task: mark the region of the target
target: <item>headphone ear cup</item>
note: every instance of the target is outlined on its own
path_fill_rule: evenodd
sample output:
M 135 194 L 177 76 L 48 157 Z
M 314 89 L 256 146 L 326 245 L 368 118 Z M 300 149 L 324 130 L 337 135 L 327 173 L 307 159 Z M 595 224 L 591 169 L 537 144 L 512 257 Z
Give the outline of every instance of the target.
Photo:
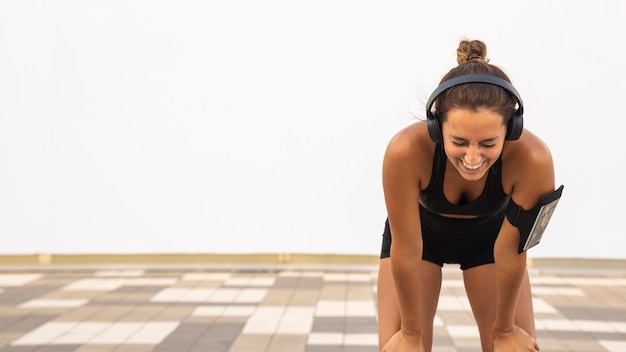
M 507 131 L 506 140 L 515 140 L 519 139 L 523 131 L 523 115 L 516 112 L 510 119 L 507 127 Z
M 442 143 L 443 139 L 440 121 L 438 113 L 435 111 L 427 111 L 427 126 L 429 135 L 432 141 L 436 143 Z

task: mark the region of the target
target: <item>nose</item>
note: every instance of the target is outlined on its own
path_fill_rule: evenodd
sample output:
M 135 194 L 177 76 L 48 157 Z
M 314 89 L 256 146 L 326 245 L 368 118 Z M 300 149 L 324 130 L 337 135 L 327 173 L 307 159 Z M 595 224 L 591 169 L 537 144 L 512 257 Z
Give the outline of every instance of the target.
M 476 165 L 481 162 L 482 157 L 481 159 L 480 151 L 478 147 L 479 146 L 469 146 L 465 155 L 465 163 L 469 165 Z

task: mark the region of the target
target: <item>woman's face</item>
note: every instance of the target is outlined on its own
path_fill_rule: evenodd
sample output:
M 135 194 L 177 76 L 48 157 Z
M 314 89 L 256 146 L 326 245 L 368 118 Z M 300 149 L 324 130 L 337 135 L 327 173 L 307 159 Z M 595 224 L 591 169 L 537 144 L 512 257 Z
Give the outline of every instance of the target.
M 502 115 L 491 110 L 483 109 L 476 111 L 464 109 L 452 109 L 447 114 L 447 118 L 442 125 L 442 130 L 444 147 L 447 157 L 463 178 L 469 181 L 479 180 L 484 176 L 492 165 L 496 162 L 502 151 L 506 134 L 506 128 L 504 124 Z

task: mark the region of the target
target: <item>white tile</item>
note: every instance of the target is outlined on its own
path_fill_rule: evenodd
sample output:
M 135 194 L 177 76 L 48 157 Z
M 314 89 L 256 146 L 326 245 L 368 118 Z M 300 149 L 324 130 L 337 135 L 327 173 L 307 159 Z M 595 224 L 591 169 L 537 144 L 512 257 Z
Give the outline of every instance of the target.
M 247 286 L 251 279 L 250 277 L 231 277 L 223 282 L 224 287 L 225 286 L 231 286 L 238 287 Z
M 150 302 L 182 302 L 186 303 L 201 302 L 207 302 L 211 296 L 213 296 L 217 290 L 212 288 L 186 288 L 170 287 L 172 288 L 167 288 L 160 291 L 150 298 Z
M 541 313 L 550 314 L 557 314 L 558 312 L 556 308 L 543 299 L 538 297 L 533 297 L 533 305 L 534 313 L 537 314 Z
M 364 273 L 324 273 L 322 277 L 323 277 L 323 281 L 328 282 L 369 282 L 372 280 L 370 274 Z
M 139 277 L 145 274 L 145 270 L 103 270 L 95 272 L 95 276 L 98 277 Z
M 579 327 L 581 331 L 590 332 L 596 332 L 603 333 L 601 332 L 611 333 L 616 332 L 609 322 L 602 321 L 582 320 L 574 320 L 574 323 Z
M 279 324 L 279 318 L 263 317 L 265 318 L 249 318 L 243 328 L 242 331 L 243 334 L 263 334 L 270 335 L 275 333 L 277 328 Z
M 221 272 L 216 272 L 214 273 L 188 273 L 182 276 L 182 280 L 187 281 L 218 281 L 220 282 L 229 279 L 232 275 L 231 273 Z
M 563 280 L 568 284 L 578 286 L 590 286 L 594 287 L 605 286 L 616 286 L 617 282 L 616 279 L 610 278 L 585 277 L 568 277 Z
M 251 305 L 247 305 L 245 306 L 227 306 L 223 312 L 223 316 L 228 317 L 248 317 L 252 316 L 252 315 L 256 309 L 256 307 Z
M 445 324 L 442 318 L 438 315 L 436 315 L 434 319 L 433 326 L 436 327 L 443 327 Z
M 264 319 L 262 318 L 280 319 L 285 311 L 285 307 L 281 306 L 258 306 L 253 314 L 251 318 L 257 318 Z
M 283 319 L 279 321 L 276 332 L 278 334 L 291 334 L 306 335 L 310 333 L 312 328 L 313 322 L 313 316 L 308 318 L 288 319 Z
M 168 286 L 176 284 L 179 281 L 175 278 L 153 278 L 148 277 L 144 278 L 131 278 L 127 279 L 123 282 L 123 286 Z
M 373 300 L 348 300 L 345 304 L 345 312 L 346 316 L 351 317 L 372 317 L 376 316 L 376 308 L 375 304 Z
M 78 322 L 48 322 L 33 330 L 23 335 L 12 342 L 12 345 L 35 345 L 48 344 L 52 341 L 73 328 Z
M 304 317 L 306 318 L 313 317 L 315 311 L 314 307 L 304 306 L 290 306 L 285 309 L 283 316 L 283 320 L 285 318 L 295 318 Z
M 343 344 L 347 346 L 378 346 L 378 335 L 374 333 L 364 333 L 360 334 L 354 333 L 346 333 L 344 335 Z
M 177 302 L 189 292 L 189 288 L 178 288 L 174 287 L 172 288 L 166 288 L 160 291 L 150 298 L 150 302 Z
M 320 317 L 341 317 L 345 316 L 346 312 L 346 305 L 345 301 L 341 300 L 319 300 L 316 305 L 315 316 Z
M 282 271 L 278 273 L 278 276 L 281 277 L 298 277 L 302 276 L 302 273 L 303 272 L 287 270 L 289 271 Z
M 143 325 L 139 330 L 134 332 L 124 343 L 127 344 L 159 344 L 170 334 L 179 326 L 179 322 L 148 322 Z
M 531 292 L 535 295 L 548 296 L 585 296 L 584 291 L 579 288 L 573 287 L 545 287 L 542 286 L 538 287 L 533 287 Z
M 231 303 L 236 301 L 237 295 L 238 297 L 242 289 L 236 288 L 219 288 L 214 290 L 213 294 L 206 300 L 206 302 L 217 303 Z
M 178 326 L 179 322 L 118 322 L 114 323 L 108 322 L 49 322 L 13 341 L 12 345 L 37 345 L 84 344 L 157 344 L 161 342 Z
M 269 289 L 245 288 L 240 291 L 240 292 L 236 297 L 234 301 L 238 303 L 259 303 L 263 301 L 267 295 Z
M 78 280 L 63 287 L 62 290 L 71 291 L 112 291 L 124 286 L 166 286 L 175 284 L 178 280 L 174 278 L 146 278 L 140 277 L 122 278 L 120 277 L 116 278 L 102 277 L 100 278 L 91 278 Z
M 277 307 L 269 306 L 265 307 L 261 306 L 256 308 L 253 314 L 248 319 L 242 331 L 245 334 L 274 334 L 278 328 L 279 322 L 285 309 L 284 307 Z
M 466 311 L 471 310 L 469 302 L 466 298 L 460 296 L 446 295 L 441 295 L 439 298 L 438 308 L 437 309 L 441 311 Z
M 307 342 L 308 345 L 342 345 L 344 340 L 343 333 L 325 333 L 313 332 L 309 334 Z
M 19 287 L 39 279 L 44 275 L 40 274 L 0 274 L 0 287 Z
M 89 302 L 87 299 L 34 299 L 23 303 L 18 306 L 20 308 L 70 308 L 83 306 Z
M 607 350 L 607 352 L 622 352 L 626 351 L 626 340 L 622 340 L 618 341 L 614 340 L 598 340 L 599 344 Z
M 258 277 L 232 277 L 224 281 L 224 286 L 245 287 L 253 286 L 254 287 L 269 287 L 275 284 L 275 276 L 260 276 Z
M 218 317 L 223 315 L 225 311 L 226 307 L 227 306 L 198 306 L 192 311 L 191 316 L 198 317 Z
M 80 322 L 71 329 L 65 333 L 59 336 L 50 343 L 57 345 L 63 344 L 84 344 L 91 340 L 94 336 L 103 331 L 111 325 L 111 323 L 105 322 Z
M 442 282 L 442 288 L 464 288 L 464 283 L 462 279 L 443 279 Z
M 191 303 L 194 302 L 207 302 L 209 298 L 215 293 L 215 289 L 209 288 L 190 288 L 182 297 L 181 296 L 177 302 Z
M 192 313 L 192 316 L 207 316 L 218 317 L 222 316 L 227 317 L 250 317 L 254 312 L 257 307 L 249 305 L 243 306 L 228 306 L 220 305 L 218 306 L 200 306 L 196 307 Z
M 626 322 L 622 322 L 612 321 L 613 322 L 608 322 L 616 332 L 623 334 L 626 334 Z
M 478 328 L 474 325 L 446 325 L 446 329 L 452 338 L 470 338 L 479 337 L 479 333 Z
M 69 291 L 112 291 L 118 289 L 123 286 L 125 279 L 96 278 L 95 278 L 93 279 L 81 279 L 69 284 L 62 288 L 62 290 Z
M 270 319 L 262 321 L 258 320 L 248 320 L 242 331 L 242 334 L 254 334 L 271 335 L 275 333 L 277 329 L 279 322 L 278 320 L 268 320 Z
M 347 274 L 345 273 L 324 273 L 323 276 L 323 281 L 328 282 L 343 282 L 347 281 Z
M 114 323 L 111 323 L 104 329 L 98 333 L 93 336 L 88 342 L 88 344 L 119 344 L 124 342 L 132 335 L 136 332 L 140 330 L 145 323 L 141 322 L 118 322 Z
M 571 320 L 559 319 L 536 319 L 537 330 L 543 330 L 566 331 L 580 331 L 580 327 Z
M 347 276 L 347 281 L 352 282 L 369 282 L 371 281 L 371 277 L 370 274 L 352 273 L 348 273 Z
M 316 278 L 320 278 L 324 276 L 324 272 L 320 271 L 302 271 L 286 270 L 278 273 L 278 277 L 299 277 Z
M 252 278 L 249 282 L 249 286 L 260 287 L 269 287 L 274 286 L 276 279 L 273 277 L 254 277 L 256 278 Z
M 563 278 L 550 276 L 535 276 L 531 275 L 530 277 L 531 285 L 533 288 L 538 286 L 539 285 L 552 285 L 559 286 L 566 285 L 566 281 Z
M 279 322 L 277 329 L 277 334 L 309 334 L 313 325 L 314 313 L 314 307 L 305 307 L 295 306 L 293 307 L 287 307 Z

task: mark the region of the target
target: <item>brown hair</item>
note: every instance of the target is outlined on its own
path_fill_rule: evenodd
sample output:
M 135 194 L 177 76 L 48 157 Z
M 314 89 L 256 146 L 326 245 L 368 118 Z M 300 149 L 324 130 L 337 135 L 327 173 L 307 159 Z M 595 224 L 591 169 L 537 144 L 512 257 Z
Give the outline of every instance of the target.
M 476 111 L 483 108 L 497 112 L 504 116 L 504 124 L 508 123 L 509 118 L 513 115 L 517 101 L 506 90 L 498 86 L 486 83 L 469 83 L 450 88 L 441 94 L 435 102 L 435 108 L 443 122 L 446 118 L 446 113 L 455 108 L 468 109 Z M 474 74 L 484 74 L 494 76 L 505 80 L 510 83 L 510 79 L 500 68 L 488 63 L 486 44 L 479 40 L 462 40 L 457 49 L 457 61 L 459 65 L 450 70 L 442 79 L 440 83 L 459 76 Z

